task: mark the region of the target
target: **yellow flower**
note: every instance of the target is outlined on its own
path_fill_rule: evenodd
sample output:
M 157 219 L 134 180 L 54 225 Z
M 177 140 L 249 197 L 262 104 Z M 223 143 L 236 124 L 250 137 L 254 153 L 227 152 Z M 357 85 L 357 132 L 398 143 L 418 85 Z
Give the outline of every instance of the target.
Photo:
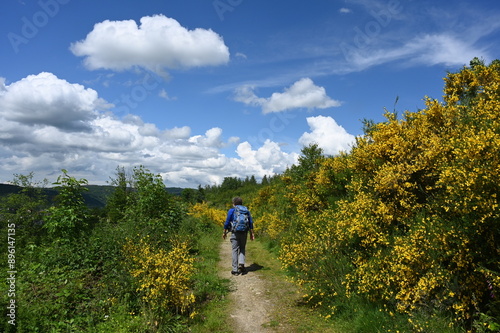
M 189 255 L 187 243 L 179 242 L 175 243 L 169 253 L 161 249 L 153 249 L 143 238 L 136 244 L 130 241 L 124 245 L 124 253 L 131 262 L 130 273 L 133 277 L 137 278 L 138 286 L 137 291 L 141 293 L 143 301 L 153 309 L 158 310 L 162 308 L 170 308 L 181 313 L 186 312 L 195 301 L 194 295 L 190 289 L 191 277 L 194 272 L 194 258 Z

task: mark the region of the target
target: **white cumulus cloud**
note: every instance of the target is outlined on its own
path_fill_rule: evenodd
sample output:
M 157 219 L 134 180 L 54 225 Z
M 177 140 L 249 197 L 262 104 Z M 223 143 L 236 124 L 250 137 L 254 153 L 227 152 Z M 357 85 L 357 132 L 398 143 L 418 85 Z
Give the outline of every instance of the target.
M 203 134 L 192 134 L 189 126 L 160 129 L 154 124 L 145 122 L 137 115 L 129 114 L 121 118 L 114 116 L 112 106 L 98 96 L 96 91 L 63 80 L 48 72 L 27 77 L 8 85 L 0 78 L 0 182 L 6 182 L 12 179 L 14 174 L 26 174 L 32 171 L 37 177 L 55 180 L 61 169 L 67 169 L 72 176 L 86 179 L 93 184 L 103 184 L 113 176 L 118 165 L 129 169 L 142 164 L 151 171 L 161 175 L 168 186 L 195 187 L 199 185 L 221 183 L 226 176 L 243 177 L 253 175 L 258 178 L 282 172 L 297 161 L 298 154 L 284 152 L 277 143 L 268 140 L 259 147 L 252 148 L 248 142 L 241 143 L 237 137 L 224 138 L 223 129 L 216 127 L 210 128 Z M 222 153 L 221 149 L 229 149 L 235 146 L 235 157 L 229 157 Z
M 0 117 L 27 125 L 48 125 L 67 130 L 81 129 L 89 121 L 95 118 L 97 110 L 103 110 L 111 107 L 103 99 L 99 98 L 96 91 L 78 84 L 73 84 L 58 78 L 54 74 L 44 72 L 37 75 L 31 75 L 9 85 L 2 84 L 0 92 Z
M 229 62 L 229 51 L 221 36 L 209 29 L 196 28 L 190 31 L 174 19 L 161 15 L 141 17 L 139 26 L 134 20 L 114 21 L 107 20 L 96 24 L 91 32 L 87 35 L 85 39 L 72 44 L 70 50 L 77 56 L 85 57 L 84 64 L 90 70 L 100 69 L 121 70 L 129 69 L 136 66 L 160 73 L 167 69 L 186 68 L 221 65 Z
M 318 144 L 319 147 L 323 149 L 324 153 L 328 155 L 335 155 L 342 151 L 348 151 L 355 142 L 355 137 L 347 132 L 342 126 L 338 125 L 333 118 L 324 116 L 319 116 L 315 117 L 308 117 L 307 122 L 312 132 L 305 132 L 300 138 L 298 142 L 305 146 L 314 143 Z
M 239 157 L 237 161 L 241 168 L 252 170 L 252 174 L 258 177 L 262 177 L 265 175 L 269 175 L 282 172 L 288 167 L 297 162 L 298 158 L 298 154 L 294 153 L 289 153 L 283 152 L 277 143 L 267 139 L 262 146 L 255 150 L 253 150 L 251 145 L 247 142 L 240 143 L 237 148 L 236 151 Z
M 314 109 L 323 109 L 333 107 L 337 107 L 341 105 L 340 101 L 334 100 L 327 95 L 324 87 L 317 86 L 310 78 L 302 78 L 291 85 L 282 92 L 275 92 L 268 98 L 261 98 L 256 95 L 252 87 L 246 86 L 241 87 L 236 90 L 235 100 L 253 106 L 261 106 L 263 113 L 279 112 L 288 110 L 301 108 Z
M 200 135 L 191 137 L 188 142 L 194 143 L 200 146 L 215 147 L 222 147 L 225 145 L 221 138 L 222 134 L 222 130 L 223 129 L 215 127 L 217 128 L 212 128 L 206 131 L 205 135 Z

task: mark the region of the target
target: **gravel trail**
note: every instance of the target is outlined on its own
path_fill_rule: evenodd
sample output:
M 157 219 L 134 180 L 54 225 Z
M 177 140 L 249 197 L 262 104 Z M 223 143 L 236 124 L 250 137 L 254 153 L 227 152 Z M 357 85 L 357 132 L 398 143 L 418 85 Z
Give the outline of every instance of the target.
M 254 333 L 267 332 L 276 332 L 276 327 L 272 329 L 268 327 L 271 319 L 269 316 L 273 309 L 273 302 L 269 296 L 269 291 L 270 285 L 259 273 L 260 266 L 252 262 L 251 253 L 247 250 L 246 264 L 248 273 L 234 277 L 231 273 L 231 246 L 229 238 L 221 243 L 219 268 L 220 276 L 231 280 L 232 284 L 232 290 L 229 295 L 232 306 L 229 313 L 235 332 L 241 333 L 250 332 Z

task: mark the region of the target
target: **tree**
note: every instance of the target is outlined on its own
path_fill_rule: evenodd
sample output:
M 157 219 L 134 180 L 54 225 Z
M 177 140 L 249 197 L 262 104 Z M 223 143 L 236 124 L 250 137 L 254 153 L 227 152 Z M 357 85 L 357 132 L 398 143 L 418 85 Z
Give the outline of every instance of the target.
M 54 184 L 59 192 L 55 199 L 55 205 L 49 208 L 45 217 L 45 221 L 44 228 L 48 231 L 51 236 L 65 240 L 70 240 L 78 237 L 81 231 L 85 229 L 88 224 L 88 208 L 86 207 L 82 192 L 88 190 L 83 186 L 89 184 L 86 179 L 77 180 L 76 178 L 69 176 L 67 170 L 63 169 L 63 175 L 59 176 L 57 180 Z
M 127 223 L 140 234 L 146 235 L 150 234 L 155 239 L 159 242 L 165 241 L 165 236 L 173 235 L 177 230 L 182 218 L 181 213 L 181 209 L 175 198 L 167 192 L 161 176 L 153 174 L 143 166 L 133 168 L 132 185 L 133 189 L 129 196 L 128 205 L 125 212 Z
M 204 199 L 203 190 L 200 186 L 198 189 L 187 188 L 183 189 L 181 193 L 181 197 L 184 201 L 192 204 L 199 203 L 203 202 Z
M 322 160 L 324 160 L 323 149 L 319 147 L 315 142 L 310 145 L 303 147 L 301 151 L 302 155 L 298 160 L 298 165 L 293 165 L 290 169 L 293 176 L 292 178 L 298 179 L 302 179 L 308 174 L 318 169 L 321 164 Z
M 220 187 L 220 190 L 224 191 L 229 190 L 235 190 L 242 186 L 242 182 L 239 178 L 235 177 L 224 177 L 224 179 Z
M 125 212 L 130 200 L 129 196 L 131 191 L 130 184 L 131 180 L 129 180 L 123 167 L 117 167 L 116 172 L 116 178 L 111 180 L 111 185 L 115 186 L 115 189 L 108 199 L 106 204 L 106 208 L 107 214 L 109 221 L 113 222 L 117 222 L 122 220 L 125 216 Z
M 38 241 L 41 235 L 42 217 L 42 212 L 48 206 L 47 196 L 44 194 L 43 189 L 48 181 L 44 179 L 42 182 L 33 182 L 33 171 L 27 175 L 15 174 L 11 184 L 21 187 L 19 193 L 11 193 L 0 201 L 1 219 L 9 223 L 15 224 L 16 228 L 23 229 L 23 233 L 16 238 L 18 242 Z

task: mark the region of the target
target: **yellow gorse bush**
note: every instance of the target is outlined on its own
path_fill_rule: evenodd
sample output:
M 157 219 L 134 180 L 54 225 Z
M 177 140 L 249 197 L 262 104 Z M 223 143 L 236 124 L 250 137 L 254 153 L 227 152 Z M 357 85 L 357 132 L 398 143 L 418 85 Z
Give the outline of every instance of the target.
M 155 311 L 161 311 L 172 310 L 178 313 L 186 313 L 195 302 L 195 297 L 190 287 L 191 283 L 191 278 L 194 272 L 194 262 L 195 258 L 189 255 L 188 246 L 186 242 L 174 242 L 170 251 L 154 248 L 149 244 L 147 239 L 141 239 L 137 244 L 130 240 L 126 243 L 123 249 L 125 255 L 130 264 L 130 274 L 137 279 L 137 291 L 142 295 L 142 299 L 149 309 Z
M 205 202 L 201 203 L 197 203 L 191 206 L 189 214 L 197 218 L 204 220 L 208 220 L 213 222 L 220 226 L 226 219 L 227 212 L 223 210 L 211 207 Z
M 355 294 L 392 305 L 398 311 L 410 313 L 415 310 L 432 307 L 452 311 L 457 321 L 467 320 L 492 301 L 491 290 L 500 294 L 500 252 L 497 245 L 500 235 L 500 212 L 498 195 L 500 191 L 500 62 L 496 61 L 488 66 L 479 65 L 463 68 L 459 73 L 449 73 L 445 79 L 444 102 L 426 98 L 426 108 L 417 112 L 406 112 L 399 118 L 393 113 L 386 112 L 386 122 L 372 125 L 364 136 L 357 138 L 357 142 L 350 152 L 317 161 L 318 166 L 299 180 L 291 169 L 283 175 L 281 184 L 275 184 L 261 192 L 254 202 L 254 210 L 260 218 L 261 228 L 273 239 L 280 241 L 282 266 L 297 273 L 297 280 L 310 288 L 306 300 L 316 302 L 343 293 L 347 298 Z

